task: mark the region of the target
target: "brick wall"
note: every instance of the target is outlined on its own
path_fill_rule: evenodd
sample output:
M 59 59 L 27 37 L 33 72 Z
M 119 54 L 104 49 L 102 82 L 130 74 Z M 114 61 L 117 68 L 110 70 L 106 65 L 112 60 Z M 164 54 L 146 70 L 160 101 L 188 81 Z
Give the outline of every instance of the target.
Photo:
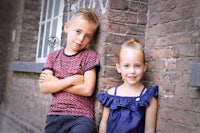
M 17 0 L 14 2 L 11 0 L 7 0 L 5 1 L 1 1 L 1 6 L 4 7 L 4 13 L 1 14 L 5 19 L 3 22 L 1 18 L 3 32 L 0 33 L 0 35 L 4 35 L 5 39 L 4 44 L 1 44 L 4 49 L 0 49 L 7 54 L 1 55 L 2 61 L 1 65 L 4 64 L 4 69 L 0 69 L 2 73 L 6 73 L 7 79 L 6 77 L 3 79 L 8 81 L 1 82 L 6 84 L 6 86 L 0 88 L 5 92 L 1 98 L 4 97 L 1 106 L 0 115 L 7 116 L 4 121 L 0 120 L 0 130 L 2 131 L 1 127 L 1 123 L 4 123 L 6 129 L 5 132 L 7 132 L 7 129 L 14 128 L 15 133 L 22 132 L 43 132 L 44 124 L 45 123 L 48 103 L 50 96 L 42 95 L 39 90 L 38 81 L 39 73 L 20 72 L 14 71 L 9 71 L 9 66 L 13 61 L 28 62 L 35 62 L 38 32 L 41 6 L 41 0 Z
M 35 62 L 36 56 L 37 45 L 38 37 L 39 24 L 41 7 L 41 1 L 35 0 L 25 0 L 24 3 L 24 8 L 22 18 L 21 37 L 20 41 L 18 57 L 16 60 L 18 61 L 31 62 Z
M 117 62 L 117 57 L 119 50 L 121 44 L 126 40 L 130 38 L 136 38 L 142 42 L 143 43 L 144 43 L 145 37 L 146 15 L 147 11 L 147 1 L 143 0 L 144 1 L 140 1 L 118 0 L 110 0 L 109 6 L 107 7 L 106 12 L 99 18 L 102 20 L 100 28 L 100 36 L 98 40 L 98 46 L 97 50 L 99 53 L 101 57 L 101 70 L 99 74 L 98 81 L 98 91 L 106 91 L 107 89 L 117 85 L 121 83 L 121 78 L 119 74 L 118 74 L 116 70 L 115 65 Z M 96 102 L 96 110 L 95 108 L 96 120 L 97 124 L 99 124 L 100 116 L 101 118 L 102 106 L 98 103 L 100 102 Z
M 86 0 L 64 0 L 66 5 L 64 12 L 64 22 L 66 22 L 68 17 L 74 9 L 82 7 L 88 7 L 94 9 L 100 18 L 101 24 L 99 29 L 97 39 L 89 46 L 99 53 L 101 61 L 101 69 L 98 76 L 97 91 L 105 90 L 120 83 L 121 79 L 115 68 L 115 64 L 117 60 L 117 56 L 120 45 L 128 38 L 137 38 L 144 44 L 147 56 L 148 66 L 148 70 L 145 75 L 144 79 L 144 83 L 149 86 L 156 84 L 160 85 L 159 102 L 158 127 L 157 128 L 158 132 L 166 133 L 171 132 L 185 132 L 197 133 L 200 127 L 199 114 L 200 107 L 199 102 L 200 95 L 199 88 L 189 86 L 190 72 L 190 65 L 192 61 L 199 60 L 200 52 L 200 16 L 199 3 L 196 1 L 184 0 L 166 0 L 162 1 L 158 0 Z M 26 72 L 8 71 L 0 80 L 7 76 L 8 81 L 0 86 L 0 96 L 1 105 L 10 119 L 8 126 L 13 127 L 19 132 L 42 132 L 45 124 L 46 116 L 50 99 L 50 95 L 44 95 L 39 92 L 38 79 L 39 73 Z M 7 14 L 7 10 L 12 19 L 9 23 L 9 17 L 4 15 L 3 20 L 8 21 L 7 28 L 3 26 L 6 22 L 0 21 L 2 32 L 8 33 L 9 36 L 0 33 L 0 38 L 8 45 L 8 49 L 1 47 L 0 52 L 8 57 L 4 65 L 0 65 L 2 73 L 7 70 L 10 62 L 14 61 L 31 62 L 35 61 L 40 14 L 41 0 L 19 0 L 15 3 L 11 0 L 8 1 L 10 5 L 1 12 L 1 14 Z M 96 119 L 96 123 L 99 124 L 102 107 L 97 101 L 95 108 Z M 13 42 L 9 42 L 10 40 L 12 31 L 16 31 L 16 37 Z M 6 55 L 2 50 L 6 50 L 10 52 Z M 11 6 L 13 10 L 6 9 Z M 63 40 L 67 37 L 63 34 Z M 1 95 L 5 97 L 3 101 Z M 3 2 L 8 2 L 7 0 L 3 0 Z M 4 46 L 1 42 L 0 46 Z M 1 91 L 5 91 L 4 95 Z
M 193 87 L 189 86 L 190 76 L 190 69 L 192 61 L 200 61 L 199 51 L 200 43 L 200 3 L 197 1 L 183 0 L 185 1 L 179 0 L 175 1 L 171 0 L 159 1 L 161 0 L 149 0 L 149 4 L 148 21 L 146 32 L 146 40 L 147 56 L 149 64 L 148 71 L 146 75 L 150 84 L 155 83 L 159 84 L 160 88 L 159 108 L 158 121 L 158 126 L 157 128 L 159 132 L 166 133 L 172 132 L 177 133 L 181 132 L 182 133 L 195 133 L 199 132 L 200 128 L 200 103 L 199 105 L 200 97 L 200 92 L 198 87 Z M 153 80 L 150 78 L 153 77 Z
M 5 89 L 4 91 L 5 86 L 6 88 L 7 70 L 8 64 L 9 62 L 7 60 L 8 56 L 8 52 L 10 40 L 11 39 L 10 24 L 9 20 L 11 16 L 11 12 L 9 11 L 9 7 L 10 3 L 8 1 L 4 0 L 2 0 L 0 6 L 0 16 L 2 16 L 0 22 L 0 56 L 0 61 L 5 63 L 0 63 L 0 95 L 0 105 L 3 101 Z M 9 44 L 8 45 L 4 45 L 7 44 Z M 6 14 L 8 15 L 3 15 Z

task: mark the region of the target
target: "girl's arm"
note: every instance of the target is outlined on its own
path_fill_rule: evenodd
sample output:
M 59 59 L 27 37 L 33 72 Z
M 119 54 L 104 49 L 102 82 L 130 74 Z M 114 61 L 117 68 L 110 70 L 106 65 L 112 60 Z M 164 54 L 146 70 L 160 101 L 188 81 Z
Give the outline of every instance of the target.
M 155 133 L 156 131 L 156 125 L 157 117 L 158 103 L 157 99 L 153 97 L 150 103 L 150 106 L 146 109 L 145 124 L 145 133 Z
M 93 93 L 95 88 L 96 82 L 96 68 L 92 68 L 94 69 L 89 70 L 84 73 L 84 77 L 83 81 L 84 81 L 83 83 L 72 86 L 66 87 L 67 88 L 63 91 L 66 91 L 73 94 L 84 96 L 91 96 Z
M 40 91 L 43 93 L 48 94 L 55 93 L 60 91 L 68 87 L 79 84 L 83 83 L 83 76 L 81 75 L 76 75 L 69 77 L 68 77 L 64 79 L 59 79 L 54 76 L 53 77 L 53 72 L 50 70 L 45 70 L 40 74 L 39 81 Z
M 104 107 L 102 116 L 101 121 L 99 126 L 99 130 L 98 133 L 106 133 L 107 127 L 107 122 L 110 111 L 110 109 L 105 107 Z

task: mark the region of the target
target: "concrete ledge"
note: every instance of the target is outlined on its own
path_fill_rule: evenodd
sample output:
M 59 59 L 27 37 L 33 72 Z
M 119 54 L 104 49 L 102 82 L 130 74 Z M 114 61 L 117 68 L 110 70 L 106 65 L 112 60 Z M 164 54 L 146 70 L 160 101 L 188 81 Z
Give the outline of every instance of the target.
M 42 71 L 42 66 L 43 68 L 44 63 L 29 62 L 12 62 L 9 69 L 12 71 L 26 72 L 30 72 L 39 73 Z

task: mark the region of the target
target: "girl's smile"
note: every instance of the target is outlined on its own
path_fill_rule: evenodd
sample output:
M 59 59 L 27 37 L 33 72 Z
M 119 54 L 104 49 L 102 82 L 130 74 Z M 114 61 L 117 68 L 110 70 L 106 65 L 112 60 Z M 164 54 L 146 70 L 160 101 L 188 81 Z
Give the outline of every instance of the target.
M 128 84 L 134 86 L 132 85 L 140 84 L 140 79 L 141 81 L 144 71 L 145 73 L 146 68 L 146 64 L 144 63 L 143 56 L 141 52 L 137 50 L 128 48 L 123 48 L 120 54 L 121 55 L 119 60 L 119 64 L 116 64 L 117 69 L 119 73 L 121 73 L 122 78 L 124 81 L 124 83 Z M 127 56 L 122 56 L 122 55 L 126 55 Z

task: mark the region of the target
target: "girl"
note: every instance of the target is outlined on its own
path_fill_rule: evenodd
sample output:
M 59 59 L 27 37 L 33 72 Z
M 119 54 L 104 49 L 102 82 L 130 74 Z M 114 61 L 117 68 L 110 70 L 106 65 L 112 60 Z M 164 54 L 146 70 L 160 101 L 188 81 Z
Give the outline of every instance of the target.
M 158 94 L 158 85 L 148 89 L 142 84 L 141 80 L 145 71 L 146 71 L 147 65 L 145 61 L 145 58 L 143 46 L 133 39 L 132 39 L 123 43 L 120 50 L 119 57 L 119 61 L 116 65 L 116 69 L 121 75 L 124 83 L 119 86 L 114 87 L 110 89 L 105 93 L 100 93 L 97 95 L 98 99 L 103 105 L 104 107 L 99 129 L 99 133 L 156 133 L 156 120 L 158 104 L 157 102 Z

